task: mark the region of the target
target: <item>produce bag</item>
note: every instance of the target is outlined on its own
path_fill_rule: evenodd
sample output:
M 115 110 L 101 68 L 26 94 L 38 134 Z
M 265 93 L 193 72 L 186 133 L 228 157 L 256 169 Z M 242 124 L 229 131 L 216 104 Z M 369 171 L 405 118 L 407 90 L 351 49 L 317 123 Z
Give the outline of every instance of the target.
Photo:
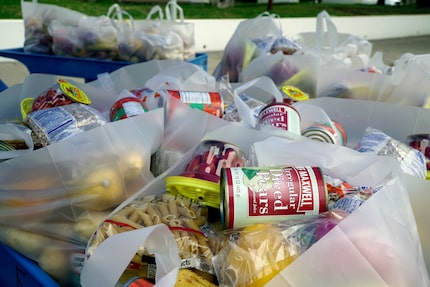
M 79 12 L 55 5 L 42 3 L 38 3 L 38 0 L 27 1 L 21 0 L 21 7 L 24 24 L 24 42 L 23 47 L 25 52 L 31 52 L 47 54 L 52 54 L 52 37 L 49 32 L 48 28 L 52 21 L 56 20 L 65 25 L 74 25 L 78 24 L 79 19 L 85 15 Z
M 178 5 L 176 0 L 170 0 L 165 7 L 166 19 L 164 24 L 168 30 L 170 29 L 179 35 L 183 41 L 184 45 L 184 60 L 194 59 L 196 51 L 195 40 L 195 32 L 194 23 L 189 22 L 185 21 L 184 13 L 182 8 Z
M 315 97 L 317 82 L 319 76 L 317 73 L 320 67 L 320 61 L 314 55 L 302 55 L 298 53 L 291 55 L 286 55 L 281 52 L 277 52 L 276 54 L 261 55 L 260 57 L 254 59 L 247 67 L 243 69 L 240 75 L 241 82 L 247 82 L 258 77 L 265 76 L 271 78 L 281 91 L 283 87 L 293 86 L 299 89 L 305 93 L 310 97 Z
M 1 195 L 0 238 L 2 242 L 34 260 L 50 275 L 64 286 L 73 285 L 79 281 L 80 263 L 83 247 L 96 226 L 119 204 L 138 190 L 153 180 L 154 176 L 150 169 L 151 157 L 161 144 L 164 127 L 164 109 L 155 108 L 142 115 L 104 124 L 74 135 L 64 140 L 20 154 L 16 157 L 0 163 L 2 172 L 0 178 L 2 189 Z M 22 115 L 20 106 L 22 99 L 34 99 L 48 90 L 58 94 L 59 90 L 51 88 L 58 83 L 58 76 L 32 73 L 23 82 L 4 91 L 0 95 L 2 121 L 10 125 L 22 124 Z M 107 115 L 118 94 L 116 91 L 101 88 L 93 84 L 73 83 L 78 87 L 85 91 L 91 102 L 91 106 L 102 114 Z M 147 72 L 149 79 L 156 71 L 152 70 Z M 168 67 L 170 63 L 165 63 L 164 68 Z
M 247 147 L 249 138 L 236 137 L 245 127 L 232 123 L 227 122 L 197 109 L 193 109 L 172 96 L 166 106 L 167 110 L 166 126 L 165 128 L 170 147 L 175 149 L 181 155 L 171 162 L 170 167 L 165 171 L 154 179 L 149 185 L 122 203 L 111 215 L 122 214 L 121 210 L 134 203 L 148 199 L 154 199 L 154 196 L 165 196 L 165 178 L 170 175 L 178 174 L 185 169 L 186 160 L 191 159 L 196 148 L 204 135 L 204 139 L 211 139 L 211 132 L 218 134 L 217 130 L 221 127 L 225 127 L 225 132 L 220 133 L 226 138 L 220 136 L 216 138 L 227 141 L 241 147 Z M 119 236 L 112 234 L 96 248 L 93 244 L 89 243 L 91 254 L 88 259 L 88 267 L 82 272 L 82 286 L 91 286 L 96 278 L 93 276 L 99 267 L 101 258 L 107 256 L 104 244 L 110 242 L 116 246 L 116 244 L 123 244 L 123 238 L 135 238 L 134 233 L 142 233 L 147 228 L 139 228 L 134 230 L 119 233 Z M 114 266 L 109 260 L 102 259 L 102 261 L 109 262 L 112 270 L 109 277 L 104 276 L 102 284 L 113 285 L 119 280 L 123 272 L 136 252 L 142 246 L 147 247 L 146 243 L 142 240 L 136 240 L 133 244 L 130 242 L 129 248 L 129 253 L 124 252 L 124 258 L 120 261 L 115 261 L 119 264 Z M 164 267 L 161 274 L 157 274 L 157 284 L 168 284 L 165 286 L 170 286 L 176 279 L 179 265 L 174 265 L 170 271 L 175 272 L 173 277 L 165 278 L 161 275 L 166 275 Z M 159 248 L 165 248 L 164 244 L 154 251 L 156 260 L 168 261 L 172 260 L 177 263 L 178 258 L 170 253 L 164 258 L 157 258 L 159 253 L 166 254 Z M 250 129 L 249 132 L 259 139 L 263 139 L 271 134 Z M 185 132 L 191 128 L 195 133 Z M 93 241 L 100 243 L 95 235 Z M 169 249 L 174 251 L 175 246 L 170 246 Z M 177 143 L 176 147 L 170 145 Z M 97 236 L 103 236 L 102 232 Z M 190 260 L 192 265 L 193 260 Z
M 396 60 L 392 68 L 391 76 L 389 81 L 387 81 L 384 88 L 391 92 L 385 97 L 381 99 L 384 101 L 417 106 L 422 107 L 429 108 L 429 96 L 428 91 L 430 84 L 428 80 L 430 77 L 430 54 L 414 55 L 409 53 L 405 53 L 400 58 Z
M 327 97 L 350 98 L 372 100 L 376 100 L 381 97 L 381 94 L 385 92 L 382 87 L 387 80 L 388 75 L 377 73 L 371 73 L 367 71 L 348 68 L 350 67 L 336 67 L 332 68 L 329 68 L 322 70 L 318 73 L 318 77 L 316 91 L 316 97 Z
M 120 59 L 135 62 L 140 62 L 155 59 L 167 59 L 188 60 L 195 57 L 194 23 L 185 22 L 182 8 L 173 1 L 166 3 L 166 18 L 165 20 L 162 8 L 158 5 L 154 6 L 148 14 L 145 20 L 135 21 L 131 18 L 130 26 L 117 25 L 118 32 Z M 126 11 L 120 9 L 116 12 L 119 20 L 123 14 L 130 16 Z M 179 21 L 176 17 L 179 10 L 180 16 Z M 158 17 L 153 19 L 154 15 Z
M 241 71 L 255 58 L 260 54 L 260 46 L 262 46 L 261 50 L 265 52 L 265 46 L 271 46 L 270 43 L 273 43 L 272 39 L 277 39 L 282 37 L 282 30 L 276 15 L 265 12 L 251 19 L 242 20 L 236 28 L 225 48 L 222 58 L 214 70 L 213 75 L 218 79 L 226 75 L 228 75 L 230 82 L 239 82 L 240 78 L 239 77 Z
M 391 158 L 363 154 L 348 148 L 309 140 L 300 141 L 277 137 L 271 137 L 259 130 L 231 124 L 207 132 L 203 139 L 213 138 L 228 141 L 247 151 L 246 156 L 253 157 L 259 165 L 291 165 L 295 166 L 310 165 L 320 166 L 325 173 L 333 177 L 345 179 L 353 184 L 382 187 L 364 203 L 288 266 L 269 282 L 266 286 L 278 286 L 284 284 L 299 286 L 320 284 L 322 279 L 330 285 L 343 286 L 352 280 L 361 285 L 403 286 L 411 283 L 418 286 L 425 286 L 430 283 L 423 259 L 421 247 L 406 187 L 402 179 L 399 164 Z M 128 263 L 126 259 L 118 265 L 116 259 L 101 243 L 86 261 L 81 278 L 82 286 L 92 286 L 94 280 L 106 280 L 94 275 L 110 267 L 116 275 L 101 283 L 113 286 Z M 183 169 L 185 164 L 194 153 L 190 150 L 168 170 L 134 196 L 134 199 L 165 192 L 165 179 Z M 128 252 L 127 260 L 132 258 L 139 246 L 145 245 L 144 240 L 134 241 L 132 249 L 127 251 L 124 247 L 131 243 L 137 230 L 111 236 L 106 242 L 109 248 Z M 165 275 L 169 273 L 163 270 L 161 274 L 166 281 L 157 280 L 157 285 L 163 282 L 163 286 L 174 286 L 176 280 L 173 275 L 169 280 Z M 169 255 L 163 256 L 155 251 L 155 256 L 160 260 L 177 260 L 176 256 Z M 118 207 L 117 212 L 133 200 L 131 198 Z M 344 272 L 338 273 L 338 262 L 342 262 Z M 332 258 L 336 260 L 322 262 L 320 258 Z M 180 265 L 170 268 L 174 273 Z M 373 257 L 377 249 L 379 258 Z M 401 262 L 391 258 L 402 258 Z
M 325 11 L 321 11 L 316 18 L 316 32 L 303 32 L 296 35 L 294 39 L 301 47 L 300 52 L 314 54 L 321 58 L 324 67 L 350 67 L 356 69 L 367 67 L 372 50 L 372 44 L 368 41 L 356 35 L 345 33 L 339 33 L 335 24 L 332 20 L 329 14 Z
M 79 18 L 77 22 L 73 24 L 69 23 L 65 23 L 60 19 L 56 19 L 51 22 L 48 27 L 48 31 L 52 38 L 52 50 L 53 54 L 60 56 L 80 57 L 89 58 L 101 59 L 118 60 L 117 32 L 111 18 L 113 11 L 117 7 L 115 3 L 109 9 L 106 15 L 94 17 L 83 15 Z

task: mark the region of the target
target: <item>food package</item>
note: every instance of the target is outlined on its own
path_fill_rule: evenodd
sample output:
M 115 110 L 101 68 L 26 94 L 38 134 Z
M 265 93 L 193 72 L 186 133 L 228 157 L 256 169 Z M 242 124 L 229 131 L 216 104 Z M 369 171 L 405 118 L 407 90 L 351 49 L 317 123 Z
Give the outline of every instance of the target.
M 113 25 L 111 19 L 107 16 L 92 17 L 86 16 L 82 16 L 76 25 L 65 24 L 59 20 L 52 21 L 49 26 L 48 30 L 52 38 L 52 50 L 53 54 L 60 56 L 114 60 L 118 59 L 117 40 L 117 31 Z
M 118 29 L 118 47 L 120 59 L 135 62 L 141 62 L 156 59 L 188 60 L 195 57 L 195 53 L 194 24 L 186 22 L 184 20 L 182 9 L 177 5 L 175 1 L 171 1 L 166 4 L 166 12 L 169 17 L 178 10 L 181 12 L 180 19 L 176 21 L 177 17 L 175 13 L 173 19 L 169 18 L 165 19 L 161 8 L 158 4 L 152 8 L 145 20 L 135 21 L 131 18 L 131 25 L 116 25 Z M 121 14 L 130 15 L 125 11 L 120 9 L 116 12 L 118 15 L 118 19 L 122 18 Z M 158 12 L 158 19 L 151 18 Z
M 311 97 L 315 97 L 318 77 L 318 73 L 321 63 L 321 61 L 316 57 L 312 55 L 302 55 L 300 54 L 286 55 L 279 53 L 262 55 L 252 60 L 247 67 L 243 69 L 240 75 L 241 82 L 248 82 L 254 79 L 262 76 L 266 76 L 272 79 L 276 86 L 281 90 L 286 86 L 293 86 L 301 90 L 306 93 Z
M 339 33 L 337 29 L 336 25 L 330 16 L 326 11 L 320 11 L 316 17 L 316 28 L 314 32 L 302 32 L 296 35 L 294 39 L 301 47 L 298 51 L 298 53 L 309 54 L 313 54 L 319 57 L 322 61 L 322 66 L 326 68 L 345 67 L 356 69 L 367 68 L 369 63 L 370 57 L 372 50 L 372 44 L 367 40 L 357 35 L 346 33 Z
M 235 83 L 240 81 L 240 72 L 255 58 L 260 54 L 258 47 L 254 41 L 264 38 L 272 37 L 276 39 L 282 36 L 282 31 L 279 22 L 276 21 L 276 15 L 271 15 L 266 12 L 261 14 L 254 18 L 241 21 L 233 34 L 227 44 L 221 60 L 216 67 L 213 74 L 217 80 L 224 76 L 228 75 L 230 81 Z
M 216 280 L 212 264 L 212 259 L 219 247 L 217 238 L 212 238 L 211 228 L 208 224 L 208 211 L 206 207 L 185 197 L 173 195 L 169 193 L 163 193 L 158 195 L 149 195 L 134 199 L 115 212 L 103 221 L 88 244 L 87 256 L 91 256 L 94 250 L 107 238 L 116 234 L 142 228 L 154 226 L 158 224 L 165 224 L 173 234 L 178 248 L 178 254 L 181 260 L 181 269 L 193 270 L 194 276 L 205 278 L 208 285 Z M 138 276 L 155 283 L 155 276 L 157 268 L 156 258 L 143 245 L 137 251 L 119 280 L 123 284 L 131 278 Z
M 395 159 L 388 157 L 379 157 L 358 152 L 344 146 L 322 143 L 310 140 L 294 141 L 279 137 L 262 136 L 265 130 L 254 134 L 254 130 L 230 124 L 224 128 L 210 130 L 206 137 L 210 138 L 219 137 L 220 140 L 232 142 L 245 150 L 252 145 L 260 165 L 315 165 L 322 166 L 325 172 L 335 178 L 342 178 L 352 185 L 367 186 L 383 186 L 363 204 L 334 227 L 307 250 L 291 262 L 267 283 L 267 286 L 278 286 L 283 283 L 293 286 L 307 286 L 318 284 L 322 277 L 332 285 L 343 286 L 352 280 L 358 284 L 381 284 L 396 285 L 392 282 L 413 282 L 418 285 L 428 284 L 428 276 L 423 259 L 419 240 L 406 189 L 402 182 L 400 165 Z M 120 248 L 121 252 L 128 252 L 129 259 L 133 257 L 139 245 L 131 253 L 128 247 L 135 236 L 123 232 L 101 243 L 84 265 L 82 280 L 83 286 L 91 286 L 88 282 L 95 279 L 92 275 L 97 270 L 117 269 L 126 270 L 121 268 L 113 254 L 109 254 L 109 250 Z M 181 171 L 185 162 L 191 158 L 194 153 L 186 153 L 182 161 L 177 161 L 168 172 L 157 178 L 141 192 L 142 196 L 163 193 L 166 177 Z M 338 272 L 338 262 L 344 263 L 346 275 Z M 332 253 L 336 260 L 322 262 L 320 258 L 329 258 Z M 169 285 L 173 286 L 178 278 L 174 276 Z M 112 285 L 112 281 L 102 279 L 104 284 Z M 375 249 L 379 250 L 378 257 L 374 258 Z M 143 244 L 143 240 L 136 240 L 132 242 Z M 161 258 L 166 259 L 166 254 L 159 254 Z M 390 260 L 394 256 L 403 260 Z M 131 200 L 130 198 L 121 208 L 127 205 Z M 142 233 L 147 228 L 141 228 Z M 392 237 L 396 233 L 396 240 Z M 400 246 L 398 240 L 403 241 Z
M 118 205 L 151 181 L 154 177 L 150 170 L 150 157 L 160 145 L 163 131 L 163 113 L 161 109 L 157 109 L 138 117 L 107 124 L 93 126 L 61 141 L 28 151 L 1 163 L 0 222 L 0 241 L 11 247 L 39 264 L 41 268 L 63 286 L 79 286 L 79 275 L 86 243 L 99 224 Z M 6 121 L 23 123 L 21 118 L 20 103 L 21 98 L 37 97 L 57 84 L 57 77 L 42 75 L 30 75 L 24 83 L 2 93 L 4 103 L 1 107 Z M 75 111 L 77 105 L 84 107 L 83 112 L 92 114 L 90 118 L 79 118 L 82 129 L 102 118 L 97 108 L 109 107 L 110 92 L 83 84 L 78 86 L 86 91 L 92 105 L 73 103 L 31 112 L 27 115 L 28 119 L 32 118 L 32 113 L 45 112 L 58 108 Z M 27 136 L 28 145 L 31 146 L 30 135 L 18 128 L 17 124 L 7 123 L 6 127 L 15 127 Z M 51 118 L 51 123 L 55 122 L 58 118 Z M 21 135 L 15 130 L 15 135 Z
M 288 220 L 277 223 L 264 223 L 250 224 L 244 228 L 238 229 L 228 230 L 224 232 L 225 240 L 220 251 L 214 261 L 214 266 L 218 276 L 221 286 L 263 286 L 307 250 L 348 215 L 341 211 L 330 211 L 313 216 L 294 220 Z
M 52 44 L 53 40 L 48 28 L 51 23 L 56 20 L 65 25 L 76 25 L 83 14 L 79 12 L 55 5 L 43 3 L 38 3 L 38 0 L 33 0 L 29 1 L 21 0 L 21 7 L 24 23 L 25 38 L 24 41 L 24 51 L 29 52 L 48 54 L 52 54 Z
M 26 121 L 30 127 L 41 141 L 43 145 L 48 145 L 54 142 L 58 142 L 66 139 L 79 133 L 105 124 L 107 121 L 98 111 L 89 106 L 78 103 L 72 103 L 72 104 L 35 111 L 27 115 Z

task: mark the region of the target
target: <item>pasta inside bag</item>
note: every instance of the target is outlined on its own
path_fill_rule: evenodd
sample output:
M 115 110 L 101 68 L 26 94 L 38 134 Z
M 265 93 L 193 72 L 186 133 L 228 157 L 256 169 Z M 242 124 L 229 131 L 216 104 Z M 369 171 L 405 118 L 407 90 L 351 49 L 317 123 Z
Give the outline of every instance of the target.
M 214 254 L 219 247 L 218 241 L 209 239 L 211 235 L 211 228 L 208 224 L 208 208 L 187 198 L 166 193 L 156 195 L 149 195 L 134 199 L 106 219 L 101 225 L 90 241 L 87 250 L 88 256 L 107 238 L 116 234 L 161 224 L 165 224 L 173 235 L 175 239 L 178 249 L 178 254 L 181 260 L 181 269 L 191 269 L 211 283 L 215 281 L 215 277 L 211 262 Z M 157 266 L 155 257 L 143 244 L 133 257 L 119 280 L 123 284 L 132 277 L 136 276 L 141 277 L 151 282 L 155 282 L 155 277 Z

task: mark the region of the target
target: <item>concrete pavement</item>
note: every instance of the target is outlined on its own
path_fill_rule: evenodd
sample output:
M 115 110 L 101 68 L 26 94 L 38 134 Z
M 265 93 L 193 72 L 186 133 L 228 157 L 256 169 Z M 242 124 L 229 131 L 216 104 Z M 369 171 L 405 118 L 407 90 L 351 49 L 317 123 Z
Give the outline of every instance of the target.
M 384 63 L 391 66 L 399 57 L 405 53 L 410 53 L 418 55 L 423 54 L 430 54 L 430 35 L 425 35 L 421 36 L 376 40 L 371 40 L 374 53 L 378 51 L 382 52 Z M 11 61 L 9 62 L 0 62 L 0 78 L 6 85 L 10 86 L 18 83 L 22 83 L 25 78 L 29 73 L 25 65 L 16 61 Z M 215 52 L 208 52 L 208 72 L 212 73 L 215 68 L 220 61 L 223 55 L 223 51 L 219 51 Z

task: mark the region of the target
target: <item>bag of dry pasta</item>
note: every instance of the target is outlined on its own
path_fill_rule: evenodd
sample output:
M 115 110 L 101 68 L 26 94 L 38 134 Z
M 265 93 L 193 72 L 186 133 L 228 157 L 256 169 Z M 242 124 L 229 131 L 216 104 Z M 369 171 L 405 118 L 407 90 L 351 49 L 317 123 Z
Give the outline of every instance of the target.
M 216 286 L 216 277 L 212 265 L 212 258 L 219 248 L 214 229 L 208 221 L 208 208 L 195 201 L 165 192 L 157 195 L 147 195 L 133 199 L 110 215 L 99 227 L 89 242 L 86 255 L 91 257 L 101 243 L 114 235 L 164 224 L 172 234 L 177 246 L 177 254 L 180 260 L 180 266 L 177 283 L 186 277 L 197 282 L 204 282 L 203 285 L 193 285 L 197 286 Z M 138 249 L 119 278 L 119 282 L 123 284 L 136 277 L 142 278 L 147 281 L 155 283 L 156 271 L 160 268 L 155 256 L 144 243 Z

